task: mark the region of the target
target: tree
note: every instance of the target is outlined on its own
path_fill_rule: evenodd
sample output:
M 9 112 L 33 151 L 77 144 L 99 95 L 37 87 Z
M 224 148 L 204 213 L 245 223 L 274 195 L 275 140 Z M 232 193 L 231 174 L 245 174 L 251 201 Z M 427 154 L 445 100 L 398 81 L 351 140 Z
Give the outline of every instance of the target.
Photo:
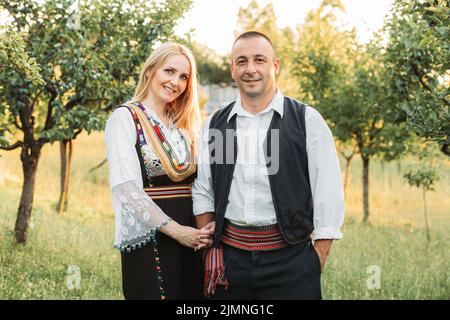
M 423 202 L 424 206 L 424 216 L 426 228 L 426 232 L 428 243 L 430 240 L 430 236 L 428 216 L 427 208 L 426 195 L 427 191 L 431 191 L 434 190 L 434 185 L 439 179 L 438 175 L 433 167 L 433 160 L 438 157 L 432 149 L 429 144 L 421 145 L 412 145 L 412 149 L 410 152 L 417 156 L 418 163 L 415 164 L 415 169 L 409 169 L 404 175 L 405 180 L 407 181 L 410 186 L 420 188 L 422 189 Z
M 387 48 L 385 65 L 390 78 L 389 86 L 391 95 L 395 97 L 400 119 L 407 122 L 408 126 L 424 139 L 437 142 L 442 152 L 450 157 L 450 115 L 449 111 L 450 99 L 450 45 L 448 40 L 450 36 L 450 12 L 448 0 L 395 0 L 390 17 L 387 21 L 385 28 L 389 36 L 389 42 Z
M 363 186 L 364 222 L 369 222 L 369 162 L 371 158 L 378 157 L 389 161 L 398 158 L 405 150 L 405 142 L 411 137 L 404 125 L 396 124 L 396 114 L 392 107 L 392 101 L 387 94 L 385 80 L 382 65 L 380 48 L 376 45 L 369 44 L 355 65 L 353 83 L 342 91 L 347 94 L 347 98 L 342 99 L 343 104 L 340 108 L 350 108 L 344 113 L 351 112 L 350 122 L 340 115 L 340 110 L 334 113 L 333 119 L 341 121 L 336 126 L 338 131 L 344 130 L 351 133 L 352 138 L 357 144 L 359 153 L 363 162 Z
M 347 195 L 348 183 L 348 181 L 350 177 L 350 165 L 352 160 L 357 153 L 357 146 L 356 144 L 350 145 L 349 143 L 345 144 L 338 140 L 336 144 L 336 148 L 337 150 L 345 160 L 344 181 L 343 185 L 344 191 L 344 195 Z
M 99 1 L 80 1 L 78 7 L 73 8 L 70 0 L 49 0 L 44 3 L 0 0 L 0 8 L 7 11 L 13 19 L 12 25 L 16 31 L 22 33 L 25 51 L 39 66 L 43 83 L 34 83 L 24 78 L 15 70 L 8 68 L 0 74 L 0 114 L 7 116 L 2 126 L 7 134 L 14 137 L 20 132 L 23 138 L 0 148 L 4 150 L 22 149 L 21 158 L 24 177 L 24 181 L 15 228 L 15 238 L 18 243 L 26 243 L 28 225 L 33 203 L 35 180 L 42 147 L 48 143 L 71 140 L 84 131 L 102 130 L 107 112 L 115 105 L 129 98 L 137 78 L 138 68 L 148 55 L 155 42 L 171 37 L 175 23 L 191 5 L 189 1 L 181 3 L 174 0 L 169 0 L 162 3 L 158 1 L 112 0 L 107 2 Z
M 22 77 L 35 84 L 42 84 L 43 81 L 39 73 L 40 69 L 36 63 L 35 59 L 29 57 L 25 50 L 25 45 L 20 35 L 12 30 L 10 26 L 2 26 L 0 29 L 0 70 L 4 70 L 11 69 L 18 73 Z M 4 135 L 6 130 L 5 124 L 6 122 L 6 116 L 2 107 L 0 110 L 0 145 L 5 147 L 10 144 L 8 138 Z
M 340 1 L 322 1 L 321 5 L 316 9 L 310 11 L 307 15 L 303 24 L 298 26 L 297 32 L 299 40 L 295 47 L 293 58 L 293 69 L 296 79 L 298 95 L 303 99 L 311 104 L 320 108 L 320 106 L 330 105 L 330 100 L 335 93 L 335 86 L 344 83 L 349 84 L 352 80 L 349 76 L 352 67 L 357 58 L 358 52 L 355 29 L 350 29 L 344 24 L 338 24 L 337 14 L 345 14 L 345 9 Z M 344 136 L 340 135 L 341 140 L 345 141 Z
M 370 160 L 375 157 L 380 157 L 387 160 L 392 160 L 400 156 L 405 151 L 405 141 L 409 138 L 409 134 L 405 127 L 396 123 L 395 113 L 391 106 L 391 102 L 387 94 L 382 66 L 378 57 L 382 56 L 378 47 L 370 44 L 363 50 L 349 75 L 353 81 L 336 85 L 334 93 L 330 99 L 330 105 L 325 109 L 324 114 L 329 117 L 336 136 L 347 140 L 349 136 L 357 144 L 357 151 L 361 157 L 363 164 L 363 199 L 364 217 L 363 222 L 369 222 L 369 170 Z
M 435 171 L 431 170 L 427 170 L 420 168 L 416 170 L 411 170 L 404 174 L 404 177 L 407 181 L 410 186 L 414 186 L 418 188 L 422 188 L 423 199 L 424 207 L 424 214 L 426 226 L 426 230 L 427 240 L 430 241 L 429 225 L 426 201 L 426 192 L 430 190 L 434 190 L 434 184 L 439 178 Z
M 228 84 L 233 82 L 228 62 L 228 57 L 218 55 L 215 51 L 204 45 L 195 42 L 185 43 L 192 51 L 197 63 L 197 67 L 199 75 L 199 79 L 202 84 L 219 84 L 224 83 Z
M 395 123 L 395 113 L 390 106 L 392 105 L 385 88 L 385 78 L 382 66 L 382 49 L 377 39 L 365 46 L 359 45 L 356 41 L 355 30 L 350 30 L 338 25 L 336 16 L 338 11 L 343 12 L 344 8 L 339 0 L 333 1 L 323 1 L 319 8 L 310 12 L 307 17 L 303 26 L 299 27 L 299 34 L 300 42 L 296 49 L 294 64 L 298 79 L 300 95 L 320 111 L 330 126 L 336 139 L 343 143 L 356 146 L 356 152 L 361 156 L 363 163 L 362 179 L 363 183 L 363 201 L 364 215 L 363 222 L 369 222 L 369 178 L 370 160 L 375 157 L 379 157 L 389 160 L 395 159 L 405 150 L 404 141 L 409 137 L 408 133 L 402 126 Z
M 30 57 L 25 50 L 25 45 L 21 35 L 11 29 L 11 26 L 0 26 L 0 68 L 3 70 L 12 69 L 23 76 L 29 81 L 36 84 L 42 83 L 42 79 L 39 73 L 40 69 L 35 59 Z

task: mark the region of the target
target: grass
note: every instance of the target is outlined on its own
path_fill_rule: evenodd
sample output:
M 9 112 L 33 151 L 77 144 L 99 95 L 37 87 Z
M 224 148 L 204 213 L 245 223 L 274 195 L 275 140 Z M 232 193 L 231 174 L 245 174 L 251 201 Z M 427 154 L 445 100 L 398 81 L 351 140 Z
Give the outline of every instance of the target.
M 101 133 L 82 135 L 74 142 L 74 153 L 68 212 L 62 215 L 55 213 L 59 189 L 59 149 L 57 144 L 45 147 L 39 166 L 34 204 L 27 245 L 17 245 L 13 241 L 13 229 L 19 201 L 22 177 L 18 151 L 1 153 L 0 172 L 0 299 L 122 299 L 121 286 L 120 254 L 112 248 L 114 228 L 114 218 L 108 189 L 107 165 L 91 173 L 87 172 L 106 157 Z M 346 202 L 346 218 L 343 228 L 344 238 L 334 243 L 322 279 L 323 295 L 325 299 L 450 299 L 449 241 L 450 221 L 449 216 L 450 162 L 441 158 L 440 179 L 435 191 L 427 194 L 431 241 L 426 240 L 421 191 L 409 187 L 403 180 L 397 163 L 372 162 L 371 170 L 370 191 L 371 225 L 362 225 L 362 204 L 361 165 L 359 159 L 352 164 L 350 181 Z M 70 266 L 78 266 L 81 278 L 79 289 L 69 289 L 66 282 L 71 279 Z M 370 270 L 374 266 L 380 272 L 380 289 L 369 289 L 367 283 L 374 277 Z M 400 165 L 406 167 L 409 161 L 405 160 Z
M 46 146 L 40 161 L 33 209 L 27 244 L 23 246 L 15 245 L 13 241 L 13 231 L 21 189 L 21 180 L 13 177 L 21 177 L 20 164 L 17 154 L 4 154 L 4 168 L 12 176 L 1 184 L 0 203 L 0 299 L 121 299 L 120 255 L 112 247 L 114 227 L 114 217 L 112 212 L 107 184 L 107 165 L 89 175 L 88 170 L 106 157 L 101 134 L 81 137 L 75 143 L 68 212 L 62 215 L 56 214 L 59 184 L 59 145 Z M 66 281 L 71 278 L 70 266 L 78 266 L 81 274 L 80 289 L 69 290 Z

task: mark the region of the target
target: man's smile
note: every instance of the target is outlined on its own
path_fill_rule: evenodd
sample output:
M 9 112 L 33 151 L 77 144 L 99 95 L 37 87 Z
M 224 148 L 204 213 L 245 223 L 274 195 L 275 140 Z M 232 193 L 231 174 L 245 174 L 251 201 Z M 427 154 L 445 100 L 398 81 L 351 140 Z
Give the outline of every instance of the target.
M 261 79 L 242 79 L 242 81 L 249 83 L 255 83 L 261 81 Z

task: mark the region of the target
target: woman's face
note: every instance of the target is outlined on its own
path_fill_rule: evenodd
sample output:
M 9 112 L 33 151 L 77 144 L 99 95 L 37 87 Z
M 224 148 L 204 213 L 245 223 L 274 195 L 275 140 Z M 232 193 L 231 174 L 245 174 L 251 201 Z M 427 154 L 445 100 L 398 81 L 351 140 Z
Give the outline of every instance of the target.
M 155 100 L 157 100 L 165 104 L 170 103 L 179 97 L 186 89 L 190 75 L 190 64 L 188 59 L 184 55 L 178 54 L 168 58 L 161 68 L 156 71 L 150 85 Z

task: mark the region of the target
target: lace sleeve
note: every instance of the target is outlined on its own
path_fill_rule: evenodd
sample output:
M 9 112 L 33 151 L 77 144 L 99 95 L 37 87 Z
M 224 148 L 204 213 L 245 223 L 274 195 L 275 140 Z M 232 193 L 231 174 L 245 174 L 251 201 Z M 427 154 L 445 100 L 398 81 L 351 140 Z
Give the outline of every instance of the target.
M 153 240 L 158 229 L 166 224 L 171 220 L 142 189 L 138 187 L 135 181 L 128 181 L 112 188 L 112 201 L 116 217 L 117 236 L 115 246 L 117 249 L 130 251 Z

